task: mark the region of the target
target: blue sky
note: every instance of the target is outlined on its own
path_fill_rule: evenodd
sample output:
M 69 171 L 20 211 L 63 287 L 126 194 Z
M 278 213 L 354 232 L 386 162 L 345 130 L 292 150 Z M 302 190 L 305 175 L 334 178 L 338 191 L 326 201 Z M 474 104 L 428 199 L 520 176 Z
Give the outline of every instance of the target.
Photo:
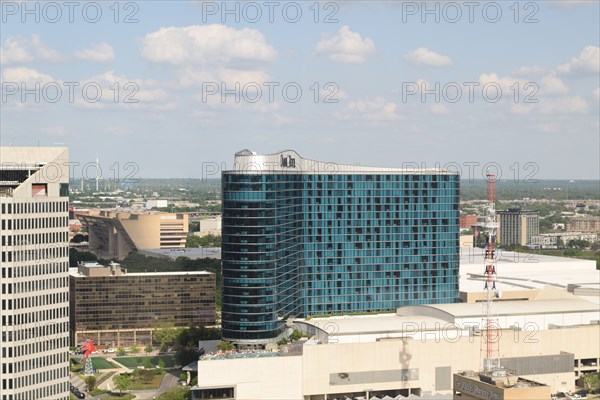
M 426 2 L 395 1 L 299 2 L 76 2 L 72 9 L 64 3 L 2 1 L 1 46 L 2 94 L 0 132 L 2 145 L 69 145 L 72 160 L 83 165 L 99 156 L 104 176 L 127 175 L 123 166 L 132 162 L 138 177 L 203 177 L 202 165 L 214 164 L 231 166 L 234 152 L 247 147 L 263 154 L 291 148 L 308 158 L 337 162 L 387 166 L 417 165 L 462 165 L 464 177 L 480 178 L 486 162 L 500 168 L 503 178 L 520 179 L 532 173 L 538 178 L 599 179 L 600 160 L 599 113 L 600 38 L 599 1 L 570 1 Z M 74 167 L 75 177 L 81 176 L 81 169 Z

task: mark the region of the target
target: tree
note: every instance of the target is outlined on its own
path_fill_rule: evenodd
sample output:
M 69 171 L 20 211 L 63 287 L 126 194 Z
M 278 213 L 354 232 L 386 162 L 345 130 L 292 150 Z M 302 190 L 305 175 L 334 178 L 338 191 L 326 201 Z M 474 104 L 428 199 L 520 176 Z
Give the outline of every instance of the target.
M 89 240 L 88 235 L 79 234 L 79 233 L 75 235 L 71 240 L 72 243 L 79 243 L 86 242 Z
M 173 387 L 168 390 L 157 397 L 157 400 L 187 400 L 189 397 L 189 387 Z
M 140 372 L 141 379 L 147 382 L 151 382 L 154 378 L 155 374 L 153 370 L 151 369 L 145 369 Z
M 571 240 L 568 242 L 568 246 L 572 248 L 583 249 L 585 249 L 591 246 L 591 244 L 589 241 L 585 240 L 577 239 L 573 239 L 575 240 Z
M 184 348 L 177 351 L 175 355 L 175 361 L 177 365 L 185 366 L 195 361 L 198 361 L 200 355 L 196 349 L 190 348 Z
M 181 330 L 172 326 L 164 326 L 157 328 L 154 332 L 154 340 L 162 346 L 163 344 L 168 345 L 173 344 L 179 335 Z
M 119 356 L 124 356 L 126 355 L 126 351 L 125 351 L 124 347 L 120 346 L 118 348 L 117 346 L 116 354 Z
M 299 330 L 295 329 L 291 335 L 290 334 L 290 339 L 293 341 L 295 341 L 299 340 L 302 336 L 302 332 Z
M 200 236 L 194 235 L 187 235 L 185 247 L 188 248 L 197 248 L 201 247 L 202 241 Z
M 122 393 L 130 388 L 132 382 L 132 378 L 130 375 L 124 374 L 118 374 L 113 377 L 113 382 L 115 386 L 115 388 L 119 390 L 121 394 Z
M 139 347 L 135 342 L 130 348 L 130 352 L 133 354 L 136 354 L 140 352 L 140 348 Z
M 186 247 L 190 248 L 194 248 L 203 247 L 203 248 L 210 247 L 221 247 L 221 236 L 217 236 L 213 234 L 208 234 L 204 236 L 188 235 L 186 239 Z
M 87 376 L 86 376 L 84 380 L 87 386 L 89 392 L 93 391 L 96 385 L 97 381 L 95 376 L 91 375 Z
M 144 353 L 149 353 L 153 351 L 153 347 L 151 343 L 148 343 L 145 347 L 144 351 L 146 352 Z
M 162 344 L 161 344 L 159 349 L 159 353 L 166 353 L 168 350 L 168 346 L 164 343 Z
M 228 351 L 233 350 L 235 349 L 235 345 L 234 347 L 233 343 L 226 341 L 220 341 L 216 346 L 217 349 L 221 351 Z
M 586 388 L 589 389 L 595 389 L 600 387 L 600 373 L 588 373 L 583 376 Z
M 69 263 L 70 267 L 77 267 L 78 263 L 78 262 L 91 261 L 96 261 L 98 260 L 96 256 L 92 253 L 88 252 L 81 252 L 74 249 L 69 250 Z

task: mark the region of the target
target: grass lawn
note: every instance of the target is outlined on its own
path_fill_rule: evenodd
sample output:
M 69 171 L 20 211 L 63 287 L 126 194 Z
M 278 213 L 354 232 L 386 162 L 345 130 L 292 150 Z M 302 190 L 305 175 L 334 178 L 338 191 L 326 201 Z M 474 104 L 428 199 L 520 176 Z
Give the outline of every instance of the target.
M 97 384 L 97 386 L 104 382 L 110 378 L 111 378 L 115 371 L 114 371 L 103 374 L 101 377 L 100 376 L 97 380 L 96 386 Z
M 113 359 L 117 362 L 123 365 L 128 368 L 134 369 L 138 366 L 143 366 L 146 368 L 153 368 L 159 364 L 159 359 L 163 360 L 165 368 L 170 368 L 174 367 L 174 356 L 141 356 L 139 357 L 120 357 Z
M 152 380 L 153 381 L 144 381 L 140 379 L 137 379 L 132 382 L 130 388 L 133 390 L 143 390 L 158 389 L 164 376 L 164 375 L 160 374 L 162 375 L 155 375 Z
M 132 400 L 136 398 L 136 396 L 132 394 L 126 394 L 120 395 L 117 393 L 110 393 L 106 398 L 112 399 L 127 400 Z
M 94 368 L 97 370 L 113 369 L 117 368 L 117 367 L 104 358 L 100 357 L 91 357 L 93 369 Z M 74 358 L 73 361 L 79 364 L 81 364 L 82 360 L 81 358 Z

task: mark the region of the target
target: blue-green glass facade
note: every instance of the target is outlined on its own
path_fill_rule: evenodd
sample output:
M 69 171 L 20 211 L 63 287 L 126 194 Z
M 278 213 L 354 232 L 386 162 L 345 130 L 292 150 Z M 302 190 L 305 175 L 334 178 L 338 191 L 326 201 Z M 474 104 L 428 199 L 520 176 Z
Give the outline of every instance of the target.
M 458 297 L 459 239 L 459 175 L 446 173 L 318 174 L 300 173 L 243 173 L 231 171 L 222 175 L 223 195 L 222 248 L 223 276 L 222 323 L 224 339 L 236 341 L 273 339 L 280 333 L 286 318 L 323 314 L 392 310 L 405 305 L 455 302 Z

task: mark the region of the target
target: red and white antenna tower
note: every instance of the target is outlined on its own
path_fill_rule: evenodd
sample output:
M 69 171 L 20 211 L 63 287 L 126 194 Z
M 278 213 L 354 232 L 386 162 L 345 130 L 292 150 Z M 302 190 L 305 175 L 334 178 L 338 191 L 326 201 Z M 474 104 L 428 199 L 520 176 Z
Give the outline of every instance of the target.
M 495 209 L 496 195 L 496 175 L 487 173 L 486 176 L 486 193 L 488 205 L 483 226 L 486 239 L 484 265 L 485 265 L 484 274 L 485 279 L 484 288 L 486 297 L 484 304 L 485 319 L 481 330 L 482 334 L 481 351 L 483 362 L 483 368 L 484 372 L 489 372 L 501 368 L 499 357 L 499 328 L 497 319 L 493 314 L 493 300 L 500 295 L 496 287 L 496 261 L 497 259 L 495 249 L 498 226 Z

